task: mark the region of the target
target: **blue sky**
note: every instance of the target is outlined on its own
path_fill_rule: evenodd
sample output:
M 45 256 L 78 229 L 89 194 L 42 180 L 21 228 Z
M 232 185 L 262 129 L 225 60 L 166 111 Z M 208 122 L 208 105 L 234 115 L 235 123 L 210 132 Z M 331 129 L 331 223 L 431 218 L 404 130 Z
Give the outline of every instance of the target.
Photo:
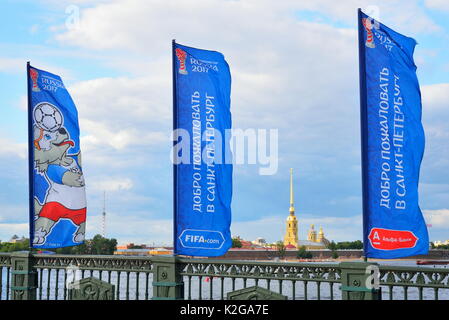
M 282 238 L 289 205 L 289 167 L 295 169 L 295 199 L 301 239 L 305 237 L 310 224 L 322 225 L 328 238 L 338 241 L 361 239 L 361 197 L 358 74 L 356 16 L 357 7 L 378 13 L 380 21 L 392 28 L 417 40 L 415 56 L 423 99 L 423 122 L 426 133 L 426 148 L 421 170 L 420 203 L 430 227 L 430 240 L 449 239 L 449 114 L 447 106 L 449 100 L 448 59 L 449 4 L 441 0 L 413 1 L 270 1 L 266 0 L 230 1 L 163 1 L 115 0 L 109 1 L 3 0 L 0 5 L 3 18 L 0 30 L 0 102 L 3 112 L 0 121 L 0 177 L 0 239 L 6 240 L 14 233 L 27 235 L 26 87 L 25 66 L 28 60 L 37 67 L 61 75 L 78 108 L 82 135 L 81 144 L 88 199 L 88 238 L 100 232 L 103 189 L 107 195 L 107 235 L 124 242 L 170 244 L 172 228 L 170 141 L 171 119 L 171 38 L 187 45 L 216 50 L 224 54 L 231 67 L 233 124 L 235 128 L 279 129 L 279 170 L 274 176 L 260 176 L 257 165 L 238 165 L 234 171 L 233 215 L 232 234 L 251 240 L 261 236 L 272 242 Z M 79 10 L 79 23 L 73 23 L 73 10 Z

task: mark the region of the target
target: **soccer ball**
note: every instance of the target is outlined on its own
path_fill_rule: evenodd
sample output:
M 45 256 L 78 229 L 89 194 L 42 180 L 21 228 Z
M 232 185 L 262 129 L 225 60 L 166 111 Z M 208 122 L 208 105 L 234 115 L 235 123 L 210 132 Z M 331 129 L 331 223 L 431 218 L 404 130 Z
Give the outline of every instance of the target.
M 61 113 L 58 108 L 51 104 L 47 102 L 42 102 L 37 105 L 34 109 L 34 119 L 37 126 L 42 129 L 50 132 L 54 132 L 62 126 L 63 122 L 63 118 Z

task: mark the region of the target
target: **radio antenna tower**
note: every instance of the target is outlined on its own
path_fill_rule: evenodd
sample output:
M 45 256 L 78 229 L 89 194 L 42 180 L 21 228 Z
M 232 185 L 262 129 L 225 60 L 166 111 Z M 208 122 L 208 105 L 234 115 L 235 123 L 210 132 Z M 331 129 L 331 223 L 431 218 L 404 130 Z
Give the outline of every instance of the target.
M 105 239 L 106 235 L 106 193 L 104 190 L 103 205 L 102 222 L 102 235 Z

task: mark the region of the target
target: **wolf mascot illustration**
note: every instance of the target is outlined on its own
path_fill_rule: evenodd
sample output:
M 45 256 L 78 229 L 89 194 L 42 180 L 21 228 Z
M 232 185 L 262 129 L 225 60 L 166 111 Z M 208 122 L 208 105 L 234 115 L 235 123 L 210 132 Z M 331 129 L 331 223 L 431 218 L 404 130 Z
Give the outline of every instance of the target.
M 70 139 L 69 133 L 64 126 L 62 114 L 57 107 L 47 102 L 43 102 L 36 106 L 33 113 L 34 123 L 34 159 L 35 173 L 44 177 L 48 184 L 48 188 L 45 191 L 44 199 L 42 204 L 37 197 L 34 198 L 35 218 L 35 228 L 33 244 L 38 245 L 43 244 L 55 225 L 62 219 L 69 219 L 77 227 L 73 237 L 73 242 L 78 243 L 84 240 L 85 231 L 86 209 L 85 191 L 83 174 L 81 170 L 81 160 L 80 151 L 76 154 L 68 154 L 67 152 L 70 148 L 75 146 L 75 142 Z

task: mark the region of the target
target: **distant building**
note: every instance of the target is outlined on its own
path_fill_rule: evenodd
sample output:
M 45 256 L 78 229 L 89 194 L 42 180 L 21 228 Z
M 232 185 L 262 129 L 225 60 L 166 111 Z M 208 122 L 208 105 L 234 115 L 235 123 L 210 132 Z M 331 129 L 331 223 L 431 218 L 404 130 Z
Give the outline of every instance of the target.
M 326 248 L 326 247 L 329 243 L 329 241 L 325 238 L 323 230 L 321 226 L 318 235 L 317 234 L 315 229 L 314 228 L 314 224 L 312 224 L 308 233 L 308 237 L 307 242 L 303 241 L 301 245 L 306 246 L 306 248 L 311 249 L 315 249 Z
M 290 169 L 290 201 L 289 216 L 287 217 L 286 226 L 286 233 L 284 239 L 284 244 L 286 247 L 290 245 L 296 247 L 298 246 L 298 223 L 297 219 L 295 215 L 294 203 L 293 186 L 293 169 Z
M 449 245 L 449 240 L 445 240 L 447 241 L 434 241 L 433 243 L 435 247 L 446 245 Z
M 298 221 L 295 215 L 294 203 L 293 184 L 293 171 L 294 170 L 290 169 L 290 202 L 289 215 L 286 221 L 286 232 L 283 243 L 286 249 L 291 249 L 298 248 L 304 246 L 308 249 L 325 249 L 329 241 L 325 238 L 323 230 L 321 226 L 318 236 L 313 224 L 312 224 L 308 234 L 307 240 L 298 240 Z
M 312 224 L 310 229 L 308 233 L 308 239 L 306 240 L 313 242 L 317 242 L 317 234 L 314 228 L 314 224 Z
M 173 252 L 172 248 L 164 247 L 149 247 L 145 244 L 141 244 L 137 245 L 133 243 L 129 243 L 127 244 L 117 245 L 116 250 L 113 254 L 116 255 L 124 255 L 139 256 L 158 255 L 162 254 L 166 255 L 168 254 L 172 254 Z
M 313 224 L 312 224 L 309 230 L 307 240 L 299 240 L 298 243 L 298 248 L 303 246 L 307 249 L 311 250 L 316 249 L 326 249 L 328 244 L 331 243 L 325 237 L 322 227 L 321 226 L 318 235 L 317 234 Z
M 130 244 L 118 245 L 116 246 L 117 250 L 135 249 L 147 249 L 147 247 L 145 244 L 137 245 L 133 244 L 135 243 L 128 243 Z
M 254 245 L 263 247 L 267 246 L 267 243 L 265 239 L 260 237 L 256 238 L 256 240 L 252 241 L 252 245 L 253 243 Z
M 326 245 L 330 243 L 325 237 L 324 234 L 324 232 L 321 226 L 320 227 L 320 228 L 318 236 L 317 242 L 324 243 Z
M 119 249 L 119 245 L 116 251 L 114 251 L 114 255 L 138 256 L 161 255 L 169 255 L 173 253 L 174 252 L 170 249 L 166 248 L 153 248 L 133 249 Z
M 253 247 L 253 245 L 251 241 L 248 241 L 240 239 L 240 242 L 242 246 L 241 248 L 246 249 Z
M 26 240 L 26 238 L 22 236 L 20 239 L 17 235 L 13 235 L 11 239 L 7 242 L 12 243 L 14 243 L 21 242 Z

